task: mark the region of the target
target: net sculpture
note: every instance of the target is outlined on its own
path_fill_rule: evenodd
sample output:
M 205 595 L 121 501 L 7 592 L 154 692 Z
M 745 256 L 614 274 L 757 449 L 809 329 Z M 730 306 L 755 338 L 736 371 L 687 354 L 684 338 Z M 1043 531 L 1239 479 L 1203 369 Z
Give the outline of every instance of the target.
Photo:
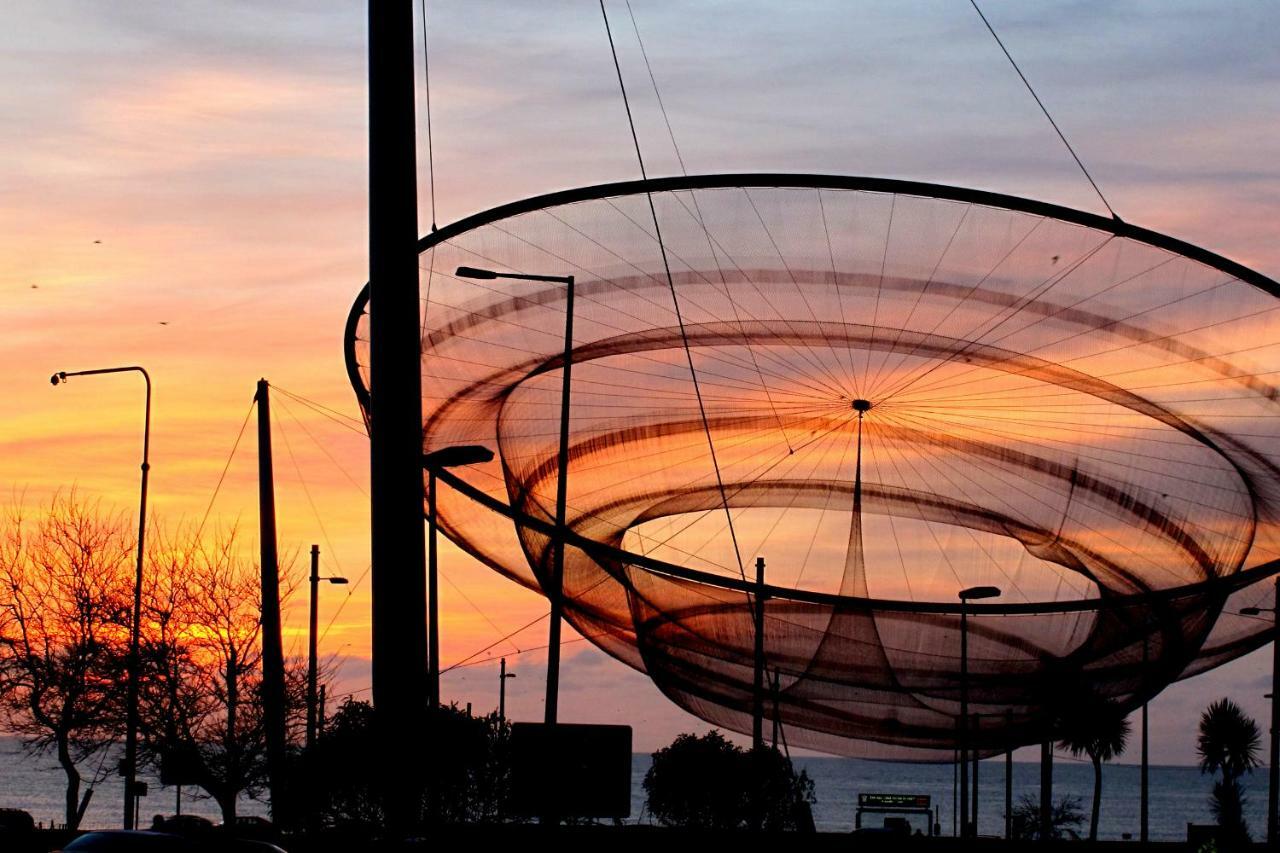
M 1280 321 L 1277 282 L 1207 251 L 1120 221 L 1030 200 L 944 186 L 868 178 L 768 174 L 693 176 L 581 188 L 506 205 L 446 226 L 421 240 L 423 452 L 479 443 L 495 451 L 493 462 L 439 471 L 438 516 L 441 531 L 470 554 L 518 583 L 543 592 L 553 571 L 567 288 L 563 283 L 460 278 L 458 267 L 575 278 L 562 589 L 566 620 L 601 650 L 644 673 L 675 703 L 719 727 L 752 731 L 757 607 L 763 607 L 764 718 L 781 721 L 788 743 L 848 756 L 949 761 L 955 748 L 962 686 L 968 690 L 971 744 L 985 754 L 1049 738 L 1071 697 L 1087 690 L 1133 709 L 1171 683 L 1224 663 L 1269 641 L 1272 622 L 1238 615 L 1243 606 L 1272 606 L 1280 546 Z M 352 308 L 346 339 L 349 376 L 367 412 L 367 289 Z M 1001 597 L 967 604 L 967 679 L 961 685 L 961 588 L 998 586 Z M 767 584 L 757 585 L 756 558 L 764 557 Z

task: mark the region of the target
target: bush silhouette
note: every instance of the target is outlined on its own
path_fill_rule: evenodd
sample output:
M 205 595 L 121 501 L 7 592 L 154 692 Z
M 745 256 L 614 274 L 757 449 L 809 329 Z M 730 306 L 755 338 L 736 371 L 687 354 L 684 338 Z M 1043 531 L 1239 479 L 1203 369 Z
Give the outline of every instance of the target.
M 804 771 L 796 773 L 790 761 L 775 749 L 744 750 L 727 741 L 720 732 L 714 730 L 702 736 L 682 733 L 673 743 L 653 754 L 653 762 L 644 779 L 648 811 L 663 825 L 690 828 L 720 829 L 757 828 L 768 830 L 800 829 L 812 826 L 808 807 L 814 802 L 813 783 Z

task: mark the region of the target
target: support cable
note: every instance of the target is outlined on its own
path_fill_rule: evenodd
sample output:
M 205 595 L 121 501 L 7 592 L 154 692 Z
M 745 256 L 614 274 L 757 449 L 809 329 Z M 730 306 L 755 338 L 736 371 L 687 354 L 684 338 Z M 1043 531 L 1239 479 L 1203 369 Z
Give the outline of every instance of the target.
M 248 423 L 252 415 L 256 401 L 256 396 L 251 403 L 234 442 L 214 489 L 201 520 L 196 530 L 194 539 L 198 542 L 209 517 L 215 501 L 224 482 Z
M 688 170 L 676 139 L 673 128 L 659 89 L 630 1 L 626 0 L 626 5 L 645 67 L 682 175 L 688 177 Z M 705 237 L 719 276 L 721 286 L 734 314 L 735 321 L 745 338 L 745 330 L 740 317 L 737 304 L 726 281 L 715 250 L 710 232 L 706 225 L 696 193 L 690 191 L 690 197 L 694 208 L 695 218 Z M 790 452 L 794 452 L 784 424 L 779 414 L 769 387 L 765 380 L 753 347 L 748 342 L 747 351 L 771 410 L 778 424 L 781 435 Z
M 430 201 L 431 223 L 431 232 L 437 231 L 433 155 L 430 88 L 429 73 L 429 55 L 427 41 L 427 29 L 426 0 L 420 0 L 423 41 L 424 69 L 424 86 L 426 113 L 426 121 L 428 156 L 428 177 Z
M 662 259 L 666 278 L 673 300 L 673 304 L 694 389 L 708 445 L 718 487 L 728 522 L 728 527 L 740 576 L 745 580 L 746 576 L 735 527 L 708 420 L 680 306 L 652 194 L 646 189 L 646 196 Z M 636 129 L 605 7 L 604 0 L 600 0 L 600 7 L 634 146 L 643 182 L 648 180 Z
M 1031 95 L 1078 166 L 1112 217 L 1117 221 L 1123 221 L 1109 203 L 1097 184 L 1032 86 L 980 8 L 975 0 L 969 1 Z

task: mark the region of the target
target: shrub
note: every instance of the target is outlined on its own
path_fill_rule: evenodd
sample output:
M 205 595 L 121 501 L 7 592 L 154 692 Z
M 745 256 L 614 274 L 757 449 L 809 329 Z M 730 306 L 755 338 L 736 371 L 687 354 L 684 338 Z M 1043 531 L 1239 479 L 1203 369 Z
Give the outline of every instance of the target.
M 752 827 L 770 830 L 800 829 L 812 824 L 808 807 L 814 802 L 813 783 L 803 770 L 797 774 L 789 759 L 774 749 L 745 750 L 727 741 L 721 733 L 713 730 L 702 736 L 682 733 L 673 743 L 653 754 L 653 762 L 644 779 L 647 809 L 662 825 L 691 828 L 728 829 Z

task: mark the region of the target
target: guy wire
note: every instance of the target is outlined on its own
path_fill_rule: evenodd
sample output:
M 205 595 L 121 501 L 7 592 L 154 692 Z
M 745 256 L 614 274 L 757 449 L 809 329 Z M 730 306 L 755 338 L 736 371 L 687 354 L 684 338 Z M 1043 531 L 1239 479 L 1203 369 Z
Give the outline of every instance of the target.
M 708 445 L 718 487 L 728 522 L 728 528 L 740 574 L 745 581 L 745 571 L 739 546 L 736 531 L 714 445 L 699 382 L 689 346 L 687 334 L 652 194 L 647 188 L 646 196 L 671 295 L 696 398 Z M 600 8 L 604 22 L 622 98 L 643 182 L 647 182 L 647 173 L 614 42 L 610 27 L 604 0 L 600 0 Z

